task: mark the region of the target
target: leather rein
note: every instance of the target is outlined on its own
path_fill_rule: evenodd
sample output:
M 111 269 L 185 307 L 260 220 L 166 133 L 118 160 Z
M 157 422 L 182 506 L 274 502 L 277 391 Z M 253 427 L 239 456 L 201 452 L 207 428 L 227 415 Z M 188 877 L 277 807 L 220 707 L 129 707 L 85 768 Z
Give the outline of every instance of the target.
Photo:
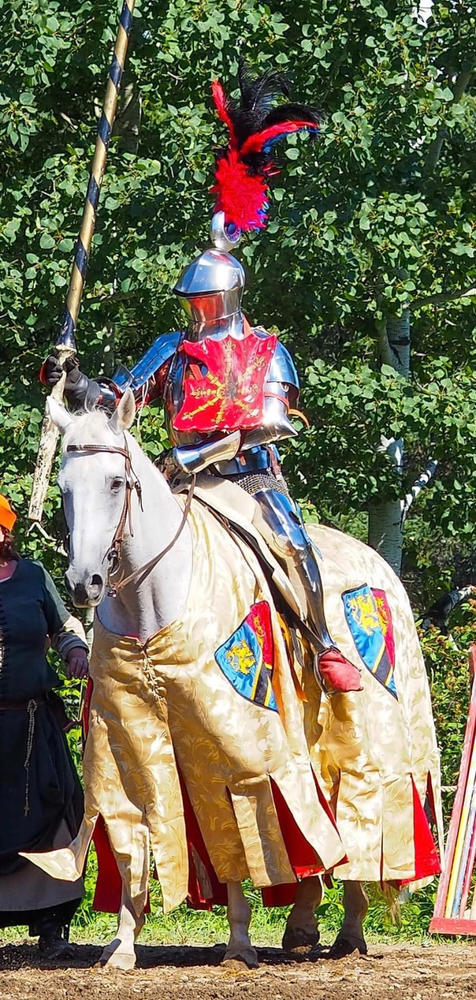
M 126 523 L 128 523 L 130 536 L 133 536 L 131 501 L 133 491 L 136 491 L 141 509 L 143 511 L 142 498 L 142 487 L 133 470 L 130 453 L 125 440 L 125 446 L 121 447 L 102 445 L 70 445 L 66 447 L 65 451 L 80 454 L 117 453 L 123 456 L 125 461 L 125 494 L 121 514 L 110 546 L 103 557 L 109 564 L 107 581 L 109 597 L 116 597 L 122 589 L 149 573 L 170 551 L 177 541 L 185 526 L 190 509 L 194 491 L 196 476 L 192 477 L 180 523 L 171 541 L 153 557 L 126 577 L 115 583 L 111 580 L 119 567 L 121 550 L 123 542 Z

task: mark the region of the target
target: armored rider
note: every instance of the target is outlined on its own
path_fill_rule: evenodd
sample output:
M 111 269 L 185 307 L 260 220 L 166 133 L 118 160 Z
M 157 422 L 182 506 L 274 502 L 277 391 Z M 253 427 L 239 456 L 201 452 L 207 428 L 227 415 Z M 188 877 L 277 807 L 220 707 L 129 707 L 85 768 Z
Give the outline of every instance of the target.
M 219 154 L 215 176 L 216 204 L 211 226 L 213 245 L 186 267 L 173 290 L 188 316 L 188 328 L 160 335 L 130 371 L 121 365 L 112 379 L 89 379 L 73 361 L 68 363 L 65 395 L 72 409 L 90 409 L 98 406 L 112 411 L 124 391 L 130 386 L 138 402 L 163 397 L 174 466 L 188 475 L 206 470 L 237 483 L 255 497 L 283 557 L 292 559 L 305 591 L 313 628 L 320 638 L 319 672 L 325 675 L 326 657 L 331 666 L 331 689 L 351 690 L 361 687 L 357 669 L 338 652 L 326 625 L 321 577 L 314 548 L 282 476 L 276 443 L 297 434 L 290 418 L 298 403 L 299 381 L 293 360 L 282 342 L 261 327 L 251 327 L 241 309 L 245 275 L 241 263 L 230 253 L 245 230 L 265 228 L 267 213 L 267 177 L 277 169 L 272 164 L 272 148 L 279 137 L 304 128 L 313 136 L 319 127 L 319 112 L 310 107 L 287 103 L 269 110 L 277 94 L 288 94 L 287 82 L 281 74 L 270 71 L 254 81 L 242 61 L 239 70 L 241 98 L 238 104 L 227 99 L 220 83 L 212 84 L 215 105 L 230 134 L 228 147 Z M 51 386 L 63 372 L 56 358 L 50 355 L 43 366 L 41 378 Z

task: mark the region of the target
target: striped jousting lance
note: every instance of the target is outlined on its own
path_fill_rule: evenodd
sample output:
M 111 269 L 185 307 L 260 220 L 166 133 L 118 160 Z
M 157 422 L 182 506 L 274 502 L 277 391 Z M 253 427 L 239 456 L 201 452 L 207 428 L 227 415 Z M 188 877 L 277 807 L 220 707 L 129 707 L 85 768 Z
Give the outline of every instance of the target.
M 76 353 L 75 333 L 88 264 L 88 259 L 95 225 L 100 189 L 106 162 L 109 142 L 116 112 L 118 95 L 124 68 L 133 15 L 135 0 L 124 0 L 120 16 L 112 63 L 110 68 L 102 112 L 98 126 L 98 132 L 85 203 L 75 254 L 62 324 L 56 345 L 59 361 L 63 367 L 67 359 Z M 42 426 L 28 515 L 31 521 L 40 523 L 58 438 L 58 430 L 51 420 L 47 407 Z M 61 402 L 63 395 L 66 372 L 51 391 L 51 396 Z
M 463 861 L 463 856 L 465 844 L 465 835 L 471 810 L 472 793 L 476 784 L 476 736 L 472 748 L 461 811 L 459 827 L 452 862 L 451 874 L 448 888 L 445 912 L 445 917 L 457 917 L 459 909 L 460 901 L 456 895 L 458 887 L 458 878 Z

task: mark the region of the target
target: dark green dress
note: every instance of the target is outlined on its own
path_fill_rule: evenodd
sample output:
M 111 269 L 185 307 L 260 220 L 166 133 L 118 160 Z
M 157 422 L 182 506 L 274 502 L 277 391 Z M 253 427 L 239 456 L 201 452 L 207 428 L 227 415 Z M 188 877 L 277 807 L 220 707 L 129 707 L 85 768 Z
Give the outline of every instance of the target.
M 0 879 L 30 865 L 17 852 L 49 850 L 60 826 L 64 820 L 72 839 L 78 830 L 82 815 L 82 792 L 58 715 L 58 700 L 52 689 L 59 683 L 58 677 L 45 656 L 46 638 L 60 632 L 69 615 L 49 575 L 40 564 L 26 559 L 20 559 L 11 578 L 0 583 Z M 0 902 L 0 926 L 34 923 L 39 912 L 25 909 L 20 898 L 13 902 L 17 909 L 4 909 Z M 68 922 L 80 900 L 59 903 L 61 922 Z M 65 898 L 58 887 L 58 900 Z M 42 910 L 40 899 L 38 910 Z

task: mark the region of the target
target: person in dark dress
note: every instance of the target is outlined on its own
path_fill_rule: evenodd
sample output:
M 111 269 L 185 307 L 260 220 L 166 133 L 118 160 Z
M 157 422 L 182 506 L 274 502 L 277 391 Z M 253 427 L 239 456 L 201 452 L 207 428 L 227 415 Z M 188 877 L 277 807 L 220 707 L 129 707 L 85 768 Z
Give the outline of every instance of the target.
M 39 936 L 39 949 L 50 957 L 66 956 L 70 947 L 67 943 L 67 928 L 83 894 L 82 880 L 71 883 L 54 880 L 21 856 L 19 852 L 45 850 L 66 845 L 78 831 L 83 811 L 83 794 L 63 730 L 66 720 L 62 703 L 53 690 L 60 680 L 45 656 L 49 644 L 62 656 L 69 677 L 82 678 L 88 674 L 88 649 L 80 623 L 69 615 L 49 575 L 40 563 L 20 557 L 15 550 L 12 533 L 16 517 L 7 499 L 0 496 L 0 927 L 28 925 L 30 934 Z

